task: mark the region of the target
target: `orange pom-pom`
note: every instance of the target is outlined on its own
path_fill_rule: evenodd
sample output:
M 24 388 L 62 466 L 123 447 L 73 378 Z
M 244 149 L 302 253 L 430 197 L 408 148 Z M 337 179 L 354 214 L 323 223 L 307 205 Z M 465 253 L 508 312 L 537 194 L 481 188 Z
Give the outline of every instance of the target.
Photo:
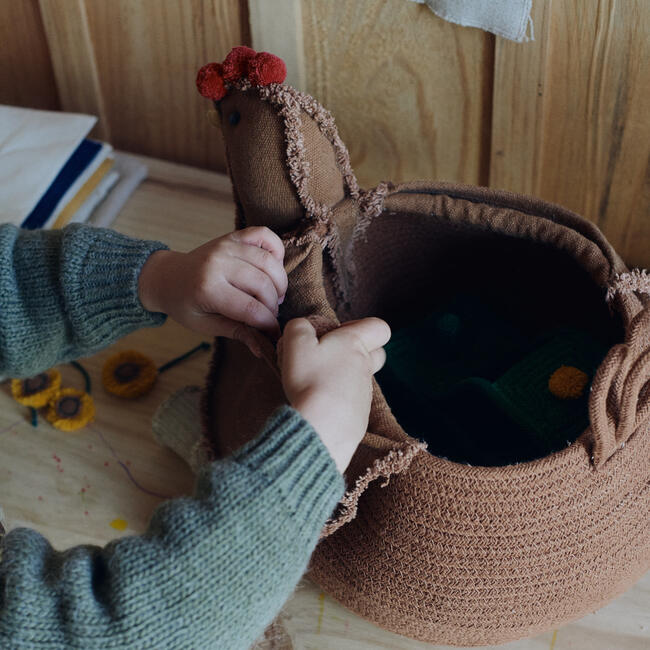
M 210 63 L 202 66 L 197 75 L 196 84 L 200 94 L 204 97 L 215 101 L 219 101 L 225 96 L 227 91 L 223 75 L 222 65 L 218 63 Z
M 577 399 L 582 396 L 589 381 L 589 376 L 581 370 L 572 366 L 560 366 L 550 377 L 548 383 L 549 390 L 553 395 L 559 399 Z
M 222 66 L 224 79 L 227 83 L 231 83 L 247 76 L 249 67 L 249 62 L 256 54 L 255 50 L 245 46 L 239 46 L 232 49 L 225 59 Z
M 249 81 L 255 86 L 264 86 L 273 83 L 282 83 L 286 77 L 286 66 L 283 60 L 275 55 L 265 52 L 260 52 L 249 61 L 248 74 Z

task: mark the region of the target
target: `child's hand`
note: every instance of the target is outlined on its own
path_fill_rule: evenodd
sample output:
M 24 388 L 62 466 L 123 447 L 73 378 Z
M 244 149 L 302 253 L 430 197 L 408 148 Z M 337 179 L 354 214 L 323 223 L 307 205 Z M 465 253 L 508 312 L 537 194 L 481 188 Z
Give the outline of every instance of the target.
M 250 227 L 215 239 L 188 253 L 162 250 L 153 253 L 142 268 L 139 280 L 139 295 L 141 303 L 148 311 L 165 313 L 186 327 L 200 333 L 239 339 L 247 343 L 247 325 L 279 336 L 278 305 L 283 301 L 287 288 L 287 276 L 283 266 L 284 248 L 281 239 L 266 227 Z
M 291 404 L 314 427 L 333 457 L 339 470 L 343 473 L 367 428 L 372 392 L 371 376 L 383 366 L 386 356 L 383 347 L 390 339 L 390 327 L 378 318 L 367 318 L 347 323 L 318 339 L 311 323 L 305 319 L 294 319 L 286 325 L 279 347 L 279 358 L 284 389 Z

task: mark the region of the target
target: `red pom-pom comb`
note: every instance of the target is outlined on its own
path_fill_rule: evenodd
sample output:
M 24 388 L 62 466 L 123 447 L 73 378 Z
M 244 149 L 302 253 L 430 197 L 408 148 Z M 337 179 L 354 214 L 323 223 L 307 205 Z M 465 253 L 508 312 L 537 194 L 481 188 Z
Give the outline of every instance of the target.
M 256 54 L 255 50 L 245 46 L 239 46 L 232 49 L 223 62 L 223 75 L 226 82 L 231 83 L 245 77 L 247 78 L 249 62 Z
M 268 52 L 257 52 L 250 48 L 243 45 L 232 49 L 225 59 L 223 64 L 213 63 L 206 64 L 199 70 L 196 81 L 198 90 L 203 97 L 219 102 L 226 94 L 228 90 L 227 84 L 231 84 L 241 79 L 247 78 L 253 86 L 264 86 L 274 83 L 282 83 L 286 77 L 286 65 L 282 59 Z
M 286 66 L 283 60 L 277 56 L 267 52 L 259 52 L 248 62 L 248 78 L 252 85 L 257 86 L 264 86 L 273 83 L 282 83 L 286 77 Z
M 223 68 L 221 64 L 217 63 L 210 63 L 202 66 L 197 75 L 196 84 L 200 94 L 204 97 L 215 101 L 219 101 L 225 96 L 227 91 L 223 74 Z

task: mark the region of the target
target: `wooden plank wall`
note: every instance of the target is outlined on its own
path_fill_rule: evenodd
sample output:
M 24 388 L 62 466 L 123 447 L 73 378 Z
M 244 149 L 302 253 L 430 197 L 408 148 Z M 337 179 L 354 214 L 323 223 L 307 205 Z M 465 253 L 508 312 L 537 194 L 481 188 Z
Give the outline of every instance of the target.
M 650 4 L 645 0 L 582 2 L 533 2 L 536 41 L 522 46 L 498 38 L 496 43 L 490 185 L 528 193 L 562 204 L 596 222 L 629 264 L 650 267 L 650 117 Z
M 650 120 L 646 111 L 650 101 L 650 4 L 644 0 L 585 2 L 577 0 L 533 0 L 534 41 L 519 44 L 447 23 L 435 17 L 426 7 L 402 0 L 358 0 L 352 4 L 329 0 L 302 0 L 307 89 L 334 113 L 362 185 L 374 185 L 380 180 L 431 178 L 481 184 L 531 194 L 566 206 L 595 221 L 630 265 L 650 266 Z
M 0 103 L 50 110 L 55 110 L 60 108 L 56 84 L 42 20 L 37 0 L 20 0 L 0 3 Z
M 650 4 L 645 0 L 583 2 L 579 0 L 533 0 L 535 41 L 519 44 L 440 20 L 425 6 L 404 0 L 272 0 L 243 0 L 20 0 L 0 3 L 0 103 L 92 112 L 101 117 L 94 135 L 109 139 L 118 148 L 212 169 L 225 170 L 224 152 L 217 134 L 206 124 L 206 104 L 194 89 L 194 73 L 204 62 L 221 59 L 234 44 L 251 44 L 257 48 L 280 52 L 289 60 L 292 81 L 315 96 L 335 115 L 361 183 L 369 187 L 384 179 L 432 178 L 480 184 L 529 193 L 567 206 L 595 221 L 631 265 L 650 266 L 650 124 L 646 108 L 650 103 Z
M 362 185 L 373 185 L 382 180 L 400 181 L 418 178 L 452 179 L 464 182 L 487 184 L 488 174 L 494 37 L 479 30 L 463 29 L 437 18 L 427 7 L 402 0 L 357 0 L 353 3 L 341 3 L 334 0 L 304 0 L 303 19 L 307 89 L 334 114 L 342 137 L 350 149 L 353 166 Z

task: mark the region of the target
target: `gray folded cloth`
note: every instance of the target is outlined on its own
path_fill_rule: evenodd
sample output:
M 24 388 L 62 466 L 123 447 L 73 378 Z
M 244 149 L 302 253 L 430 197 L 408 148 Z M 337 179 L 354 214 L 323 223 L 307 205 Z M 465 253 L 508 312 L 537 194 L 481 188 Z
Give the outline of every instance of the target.
M 531 17 L 532 0 L 411 0 L 421 4 L 425 4 L 437 15 L 443 19 L 463 26 L 476 27 L 513 41 L 519 42 L 533 40 L 533 25 Z

